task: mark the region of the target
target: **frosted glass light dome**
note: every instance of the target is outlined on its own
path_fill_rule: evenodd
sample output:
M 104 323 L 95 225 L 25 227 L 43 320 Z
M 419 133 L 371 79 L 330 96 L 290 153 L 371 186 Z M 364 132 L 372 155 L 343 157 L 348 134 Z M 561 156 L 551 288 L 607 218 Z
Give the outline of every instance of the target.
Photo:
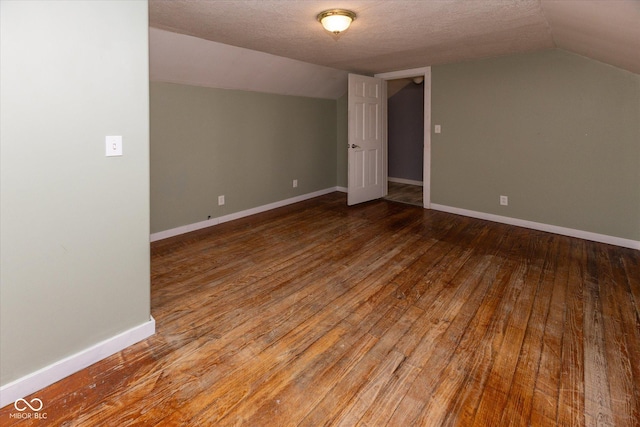
M 351 23 L 356 17 L 355 13 L 347 10 L 339 9 L 332 9 L 320 13 L 317 17 L 318 20 L 327 31 L 337 34 L 348 29 Z

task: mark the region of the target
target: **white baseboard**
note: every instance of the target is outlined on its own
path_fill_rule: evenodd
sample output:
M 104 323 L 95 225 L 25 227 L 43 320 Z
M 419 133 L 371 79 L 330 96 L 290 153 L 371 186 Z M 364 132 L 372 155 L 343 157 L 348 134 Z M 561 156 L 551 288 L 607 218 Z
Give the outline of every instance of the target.
M 152 242 L 176 236 L 201 229 L 217 225 L 226 222 L 267 211 L 295 203 L 341 190 L 342 187 L 333 187 L 302 195 L 238 212 L 215 218 L 155 233 L 150 235 L 150 242 Z M 344 192 L 347 192 L 345 187 Z
M 340 186 L 336 187 L 336 191 L 337 191 L 341 192 L 346 193 L 348 192 L 348 188 L 347 187 L 343 187 Z
M 81 351 L 5 385 L 0 388 L 0 407 L 13 403 L 18 399 L 23 398 L 91 365 L 116 353 L 154 334 L 155 330 L 155 321 L 152 316 L 149 321 L 130 329 Z
M 414 185 L 423 186 L 423 181 L 411 180 L 402 178 L 388 177 L 388 181 L 393 182 Z
M 611 236 L 585 231 L 573 229 L 541 223 L 497 215 L 431 203 L 431 209 L 470 217 L 517 226 L 547 232 L 598 242 L 639 250 L 640 250 L 640 241 Z

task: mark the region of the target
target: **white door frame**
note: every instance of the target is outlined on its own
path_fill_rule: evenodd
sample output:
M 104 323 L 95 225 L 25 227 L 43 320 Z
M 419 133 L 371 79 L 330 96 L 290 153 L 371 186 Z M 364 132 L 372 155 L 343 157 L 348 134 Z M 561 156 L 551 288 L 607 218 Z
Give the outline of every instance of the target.
M 431 67 L 425 67 L 377 74 L 373 76 L 387 80 L 424 76 L 424 138 L 423 179 L 423 202 L 424 208 L 429 209 L 431 204 L 430 199 L 431 151 Z M 385 124 L 384 129 L 384 142 L 383 147 L 385 151 L 384 156 L 388 160 L 388 147 L 387 140 L 388 128 Z M 387 123 L 387 109 L 383 108 L 383 123 Z

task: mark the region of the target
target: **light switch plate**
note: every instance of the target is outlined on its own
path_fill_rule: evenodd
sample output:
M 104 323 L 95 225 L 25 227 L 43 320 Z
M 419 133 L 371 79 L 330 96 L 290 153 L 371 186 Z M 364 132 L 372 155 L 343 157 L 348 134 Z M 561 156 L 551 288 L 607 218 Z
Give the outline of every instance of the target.
M 441 132 L 441 125 L 438 124 L 434 126 L 434 131 L 436 134 L 440 134 Z
M 105 138 L 106 152 L 106 156 L 122 156 L 123 154 L 122 140 L 122 136 L 106 136 Z

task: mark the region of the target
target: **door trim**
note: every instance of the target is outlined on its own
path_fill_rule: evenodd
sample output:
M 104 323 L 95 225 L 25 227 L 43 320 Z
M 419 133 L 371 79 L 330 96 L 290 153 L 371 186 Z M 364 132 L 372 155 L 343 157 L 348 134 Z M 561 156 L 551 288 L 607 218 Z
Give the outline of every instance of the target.
M 418 68 L 376 74 L 373 76 L 386 80 L 424 76 L 424 137 L 423 180 L 423 200 L 424 208 L 431 209 L 431 202 L 430 198 L 431 190 L 431 182 L 430 178 L 431 174 L 431 67 Z M 384 124 L 384 138 L 385 144 L 382 146 L 385 151 L 384 156 L 388 160 L 387 130 L 387 126 Z M 383 108 L 383 123 L 387 124 L 387 109 Z

